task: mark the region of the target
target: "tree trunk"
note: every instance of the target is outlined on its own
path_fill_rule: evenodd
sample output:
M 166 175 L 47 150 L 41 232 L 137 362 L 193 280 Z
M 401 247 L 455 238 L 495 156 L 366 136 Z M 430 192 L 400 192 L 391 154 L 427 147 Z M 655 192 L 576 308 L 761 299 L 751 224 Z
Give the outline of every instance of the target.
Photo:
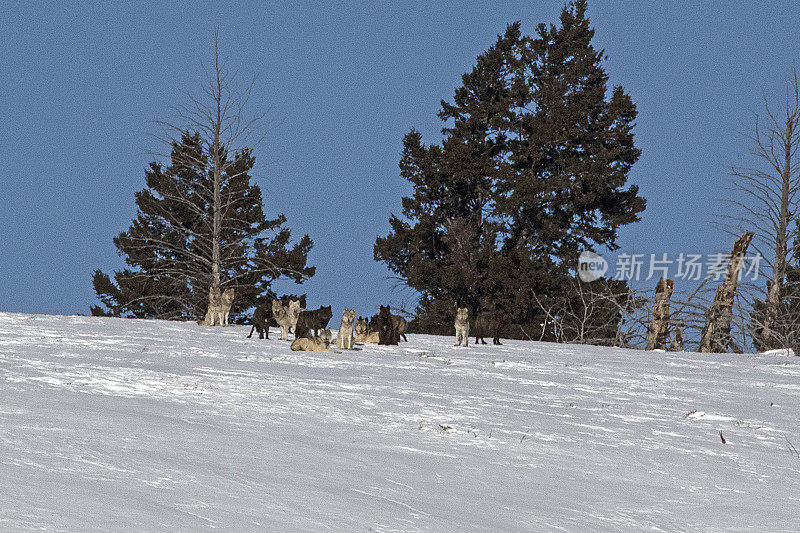
M 217 36 L 215 34 L 215 64 L 216 82 L 214 98 L 216 105 L 216 117 L 212 124 L 213 132 L 213 192 L 212 251 L 212 274 L 214 287 L 219 287 L 221 283 L 220 265 L 221 261 L 221 220 L 222 216 L 221 195 L 221 147 L 220 142 L 222 115 L 222 85 L 220 75 L 218 44 Z
M 665 350 L 669 339 L 668 327 L 670 300 L 673 290 L 673 281 L 662 277 L 656 285 L 655 294 L 655 304 L 651 326 L 648 333 L 646 349 L 651 350 L 658 349 Z
M 670 351 L 684 351 L 683 329 L 681 325 L 675 325 L 673 329 L 674 329 L 672 344 L 670 347 Z
M 792 117 L 787 117 L 786 127 L 783 140 L 784 154 L 783 168 L 781 169 L 782 187 L 781 191 L 780 210 L 778 214 L 778 224 L 775 245 L 775 257 L 773 265 L 772 277 L 769 289 L 764 324 L 761 332 L 764 349 L 770 349 L 777 348 L 773 333 L 777 319 L 778 311 L 785 275 L 788 243 L 787 228 L 790 221 L 789 200 L 792 174 L 791 161 L 794 140 L 793 135 L 794 122 Z
M 716 292 L 714 300 L 706 316 L 706 323 L 703 329 L 700 344 L 698 351 L 705 353 L 725 353 L 733 343 L 730 335 L 733 302 L 738 281 L 738 274 L 748 247 L 754 235 L 753 232 L 747 231 L 735 244 L 730 259 L 725 279 Z

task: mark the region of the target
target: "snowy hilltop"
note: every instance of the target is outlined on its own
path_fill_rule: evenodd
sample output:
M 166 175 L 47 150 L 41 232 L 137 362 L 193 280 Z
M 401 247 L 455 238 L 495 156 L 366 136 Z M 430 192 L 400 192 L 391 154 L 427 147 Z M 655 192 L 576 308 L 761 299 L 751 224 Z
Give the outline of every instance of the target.
M 728 530 L 797 531 L 800 524 L 800 360 L 781 354 L 756 355 L 669 353 L 505 340 L 502 346 L 453 347 L 454 337 L 412 335 L 398 346 L 361 345 L 344 353 L 290 351 L 287 341 L 247 339 L 248 327 L 207 328 L 194 323 L 0 313 L 0 530 L 197 530 L 202 529 L 286 531 L 627 531 Z

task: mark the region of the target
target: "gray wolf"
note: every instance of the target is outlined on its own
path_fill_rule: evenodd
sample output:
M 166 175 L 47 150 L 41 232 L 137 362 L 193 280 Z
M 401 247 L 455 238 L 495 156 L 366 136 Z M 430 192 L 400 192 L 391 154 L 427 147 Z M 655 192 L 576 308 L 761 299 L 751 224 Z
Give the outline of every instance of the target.
M 217 286 L 211 286 L 209 290 L 209 305 L 204 319 L 198 322 L 199 325 L 212 326 L 222 323 L 222 303 L 221 301 L 222 297 L 220 288 Z
M 407 342 L 408 340 L 405 335 L 408 327 L 408 323 L 406 319 L 399 315 L 391 315 L 394 326 L 397 330 L 399 336 L 401 336 L 403 340 Z
M 220 307 L 221 315 L 221 325 L 225 326 L 229 325 L 228 321 L 230 312 L 235 295 L 235 291 L 234 288 L 229 288 L 222 292 L 221 299 Z
M 290 329 L 296 333 L 296 327 L 297 321 L 299 317 L 300 312 L 304 310 L 302 306 L 302 301 L 293 299 L 289 301 L 289 311 Z
M 354 349 L 354 335 L 355 313 L 354 307 L 353 309 L 344 308 L 342 319 L 337 338 L 334 342 L 339 348 L 350 350 Z
M 355 321 L 354 331 L 355 341 L 362 343 L 376 343 L 379 341 L 377 331 L 371 333 L 368 319 L 360 317 Z
M 288 331 L 290 324 L 290 319 L 288 309 L 283 305 L 279 299 L 272 299 L 272 316 L 280 328 L 281 330 L 281 340 L 288 340 Z
M 294 340 L 291 345 L 291 351 L 330 351 L 336 353 L 342 353 L 331 347 L 331 329 L 323 329 L 319 337 L 315 338 L 299 337 Z
M 455 322 L 455 326 L 456 342 L 453 346 L 460 346 L 463 342 L 463 346 L 468 346 L 469 328 L 469 313 L 468 308 L 457 308 L 457 312 Z

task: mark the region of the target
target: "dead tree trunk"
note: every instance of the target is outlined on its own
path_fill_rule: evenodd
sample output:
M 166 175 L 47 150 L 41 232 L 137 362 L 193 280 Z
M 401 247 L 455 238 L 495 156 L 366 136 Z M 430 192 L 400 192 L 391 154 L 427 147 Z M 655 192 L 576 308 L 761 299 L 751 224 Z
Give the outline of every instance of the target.
M 725 279 L 716 292 L 714 300 L 706 315 L 706 322 L 704 326 L 698 351 L 704 353 L 725 353 L 733 343 L 730 332 L 731 326 L 733 302 L 737 285 L 739 272 L 748 247 L 753 237 L 753 232 L 747 231 L 735 244 L 730 259 Z
M 670 300 L 673 290 L 673 281 L 662 277 L 656 285 L 655 294 L 655 303 L 652 321 L 648 334 L 646 348 L 648 350 L 660 349 L 665 351 L 669 337 L 668 328 Z
M 670 348 L 671 351 L 680 352 L 684 351 L 683 328 L 680 324 L 676 324 L 673 329 L 674 329 L 673 338 Z
M 782 144 L 784 149 L 784 159 L 781 171 L 781 186 L 780 209 L 777 214 L 778 219 L 775 240 L 775 256 L 771 281 L 768 293 L 766 315 L 761 333 L 764 347 L 770 349 L 777 347 L 773 334 L 777 319 L 786 269 L 786 262 L 788 246 L 788 237 L 787 230 L 790 220 L 790 190 L 792 186 L 792 155 L 796 148 L 794 138 L 794 127 L 797 120 L 796 116 L 787 114 L 786 125 L 783 134 Z
M 221 170 L 222 160 L 222 151 L 220 143 L 221 131 L 223 127 L 223 89 L 219 61 L 218 38 L 215 33 L 215 80 L 213 96 L 217 112 L 211 121 L 213 160 L 213 202 L 212 207 L 213 211 L 212 228 L 212 270 L 213 286 L 219 288 L 221 284 L 221 241 L 222 219 L 222 200 L 221 196 L 222 182 Z

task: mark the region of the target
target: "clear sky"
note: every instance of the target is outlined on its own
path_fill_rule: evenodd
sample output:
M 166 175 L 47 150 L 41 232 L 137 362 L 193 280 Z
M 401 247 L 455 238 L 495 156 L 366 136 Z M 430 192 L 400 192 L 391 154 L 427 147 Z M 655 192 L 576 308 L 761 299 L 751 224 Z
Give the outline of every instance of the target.
M 316 243 L 309 260 L 318 274 L 300 289 L 309 293 L 309 305 L 356 306 L 357 314 L 370 314 L 381 303 L 413 305 L 413 294 L 398 288 L 383 265 L 373 261 L 374 237 L 387 234 L 389 213 L 399 213 L 401 196 L 411 191 L 397 169 L 403 134 L 415 126 L 429 143 L 440 141 L 439 101 L 451 98 L 463 74 L 511 21 L 521 20 L 524 32 L 532 35 L 538 22 L 557 23 L 562 1 L 492 2 L 259 2 L 211 2 L 103 3 L 14 2 L 0 13 L 1 138 L 0 311 L 83 314 L 96 302 L 89 274 L 98 267 L 110 273 L 124 265 L 111 240 L 135 217 L 134 193 L 144 187 L 144 169 L 158 147 L 153 120 L 168 118 L 168 106 L 184 103 L 188 92 L 197 93 L 212 55 L 214 27 L 219 28 L 221 51 L 228 67 L 246 78 L 258 76 L 250 110 L 266 113 L 265 139 L 256 152 L 255 181 L 262 187 L 267 215 L 285 213 L 296 237 L 308 233 Z M 765 96 L 778 104 L 785 100 L 786 83 L 800 55 L 800 18 L 796 2 L 660 2 L 589 0 L 589 14 L 596 32 L 594 44 L 606 50 L 612 84 L 622 84 L 639 108 L 635 140 L 644 153 L 629 175 L 648 202 L 642 222 L 622 231 L 619 243 L 626 252 L 659 253 L 730 251 L 731 240 L 708 225 L 729 180 L 727 166 L 752 162 L 746 138 Z M 299 290 L 292 284 L 281 284 L 278 292 Z

